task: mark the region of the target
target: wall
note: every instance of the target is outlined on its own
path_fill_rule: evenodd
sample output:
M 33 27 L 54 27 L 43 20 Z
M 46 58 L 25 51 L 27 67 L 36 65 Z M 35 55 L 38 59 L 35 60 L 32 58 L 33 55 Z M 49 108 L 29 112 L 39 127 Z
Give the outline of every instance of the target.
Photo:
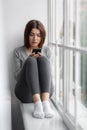
M 1 33 L 0 42 L 0 100 L 2 96 L 5 97 L 10 97 L 10 91 L 9 91 L 10 89 L 13 95 L 15 83 L 13 72 L 14 70 L 13 57 L 13 52 L 14 48 L 19 47 L 17 46 L 23 45 L 23 41 L 24 29 L 27 22 L 32 19 L 37 19 L 41 21 L 45 25 L 46 31 L 48 30 L 48 26 L 47 11 L 47 6 L 48 0 L 0 0 L 0 35 Z M 5 126 L 5 121 L 6 120 L 7 124 L 10 127 L 10 122 L 7 121 L 7 117 L 8 115 L 5 115 L 6 117 L 5 120 L 4 119 L 2 120 L 2 118 L 0 118 L 0 123 L 4 120 L 4 125 L 2 122 L 2 129 L 1 127 L 0 130 L 5 130 L 6 126 L 4 129 L 3 126 Z M 48 40 L 48 38 L 47 37 L 46 40 L 46 44 Z M 10 109 L 9 111 L 9 115 L 10 117 Z M 10 118 L 8 119 L 10 120 Z M 9 129 L 10 130 L 10 128 Z

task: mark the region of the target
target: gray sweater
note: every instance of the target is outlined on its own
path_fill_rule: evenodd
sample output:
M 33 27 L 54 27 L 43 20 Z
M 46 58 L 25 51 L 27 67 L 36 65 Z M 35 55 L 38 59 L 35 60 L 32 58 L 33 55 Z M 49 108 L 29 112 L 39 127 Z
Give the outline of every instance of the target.
M 24 46 L 23 46 L 16 48 L 14 51 L 14 67 L 15 65 L 14 75 L 17 82 L 20 76 L 20 73 L 23 67 L 25 61 L 29 56 L 26 52 Z M 52 53 L 51 54 L 51 49 L 47 46 L 43 46 L 41 53 L 42 55 L 47 57 L 49 60 L 50 61 L 51 61 Z

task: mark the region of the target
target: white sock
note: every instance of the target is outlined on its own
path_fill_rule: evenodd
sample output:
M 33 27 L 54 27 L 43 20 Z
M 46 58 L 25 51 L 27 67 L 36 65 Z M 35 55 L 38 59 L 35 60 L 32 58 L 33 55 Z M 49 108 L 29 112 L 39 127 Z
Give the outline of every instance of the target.
M 36 118 L 40 118 L 40 119 L 44 118 L 44 114 L 43 110 L 42 103 L 41 101 L 37 101 L 34 105 L 34 109 L 33 116 Z
M 50 103 L 47 99 L 46 101 L 43 101 L 42 105 L 43 103 L 43 108 L 44 114 L 46 118 L 50 118 L 54 116 L 54 113 L 50 105 Z

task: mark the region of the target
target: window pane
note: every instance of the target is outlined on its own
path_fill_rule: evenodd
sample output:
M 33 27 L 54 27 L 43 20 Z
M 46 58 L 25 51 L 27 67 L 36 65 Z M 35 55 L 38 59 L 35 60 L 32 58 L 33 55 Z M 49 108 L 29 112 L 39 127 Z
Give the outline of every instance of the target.
M 86 123 L 87 119 L 87 54 L 83 54 L 79 52 L 74 52 L 69 50 L 65 50 L 67 55 L 65 56 L 67 56 L 66 61 L 67 62 L 66 71 L 67 88 L 67 112 L 73 120 L 74 118 L 75 120 L 75 116 L 77 116 L 77 121 L 78 121 L 79 125 L 84 129 L 86 129 L 87 127 L 87 121 Z M 75 95 L 75 89 L 76 87 L 76 92 L 77 98 Z M 77 111 L 77 115 L 76 114 L 76 109 Z M 76 103 L 75 101 L 76 99 Z
M 80 54 L 80 58 L 79 61 L 78 66 L 80 66 L 80 74 L 79 72 L 78 78 L 77 85 L 78 83 L 77 95 L 78 99 L 77 97 L 77 109 L 78 121 L 81 126 L 83 129 L 87 129 L 87 55 L 85 54 Z
M 69 25 L 68 23 L 69 29 L 69 39 L 70 37 L 69 42 L 70 45 L 75 45 L 75 44 L 78 46 L 87 47 L 87 28 L 86 30 L 87 24 L 87 0 L 78 0 L 78 3 L 75 1 L 77 0 L 70 0 L 69 3 L 70 1 L 69 6 Z M 78 34 L 77 35 L 78 39 L 77 43 L 75 43 L 75 37 L 76 33 L 75 35 L 76 31 Z M 76 6 L 76 2 L 77 4 Z M 77 28 L 77 31 L 76 30 Z
M 63 106 L 64 102 L 64 88 L 63 84 L 64 78 L 63 80 L 64 76 L 64 70 L 63 72 L 64 65 L 63 67 L 64 63 L 64 50 L 60 48 L 59 47 L 54 45 L 50 45 L 51 48 L 53 53 L 52 59 L 51 63 L 52 61 L 52 77 L 55 91 L 54 92 L 54 97 L 56 101 L 57 102 Z
M 67 50 L 66 51 L 66 87 L 67 101 L 67 113 L 71 115 L 70 116 L 72 119 L 75 118 L 75 53 L 73 51 Z
M 78 22 L 79 24 L 79 36 L 80 42 L 80 46 L 87 47 L 87 27 L 86 29 L 87 25 L 87 0 L 79 0 L 79 4 L 78 2 L 79 8 L 79 17 L 80 17 Z
M 75 9 L 76 5 L 75 7 L 76 2 L 75 4 L 76 0 L 70 0 L 69 3 L 70 1 L 69 6 L 69 36 L 70 40 L 69 44 L 72 45 L 76 44 L 75 43 L 74 40 L 75 42 L 75 23 L 76 25 L 75 20 L 76 15 L 75 17 L 76 13 L 76 7 Z
M 59 100 L 59 102 L 63 107 L 64 102 L 63 98 L 64 100 L 64 83 L 63 85 L 64 79 L 64 68 L 63 70 L 64 66 L 63 67 L 64 63 L 64 50 L 60 48 L 59 51 L 59 74 L 58 72 L 59 78 L 59 82 L 58 89 L 59 87 L 59 92 L 57 96 Z
M 56 23 L 56 27 L 57 25 L 56 30 L 56 36 L 57 34 L 56 38 L 60 44 L 62 42 L 63 44 L 62 40 L 63 42 L 64 34 L 64 15 L 63 11 L 64 13 L 63 0 L 58 0 L 57 3 L 57 9 L 56 16 L 57 14 Z
M 58 47 L 59 46 L 51 45 L 53 46 L 50 45 L 53 51 L 52 65 L 52 69 L 53 75 L 52 73 L 53 79 L 55 90 L 54 96 L 57 103 L 58 102 L 62 107 L 64 104 L 64 83 L 63 85 L 64 77 L 64 69 L 63 71 L 64 65 L 63 67 L 64 63 L 64 50 Z
M 56 60 L 55 51 L 55 45 L 50 45 L 50 47 L 52 50 L 52 57 L 51 61 L 52 65 L 51 64 L 52 70 L 52 78 L 54 89 L 54 96 L 56 99 L 56 91 L 55 93 L 56 87 L 56 82 L 55 78 L 56 80 L 55 69 L 56 71 L 55 64 Z

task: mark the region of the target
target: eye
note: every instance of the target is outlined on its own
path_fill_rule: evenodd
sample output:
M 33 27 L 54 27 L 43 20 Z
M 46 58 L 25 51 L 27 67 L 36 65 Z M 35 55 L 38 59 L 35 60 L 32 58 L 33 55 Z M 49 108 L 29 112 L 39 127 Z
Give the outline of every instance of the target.
M 36 37 L 34 36 L 41 37 L 41 34 L 39 33 L 36 34 L 31 32 L 29 36 L 32 37 Z
M 32 33 L 30 33 L 30 36 L 33 36 L 31 37 L 36 36 Z
M 41 34 L 37 34 L 38 37 L 41 37 Z

